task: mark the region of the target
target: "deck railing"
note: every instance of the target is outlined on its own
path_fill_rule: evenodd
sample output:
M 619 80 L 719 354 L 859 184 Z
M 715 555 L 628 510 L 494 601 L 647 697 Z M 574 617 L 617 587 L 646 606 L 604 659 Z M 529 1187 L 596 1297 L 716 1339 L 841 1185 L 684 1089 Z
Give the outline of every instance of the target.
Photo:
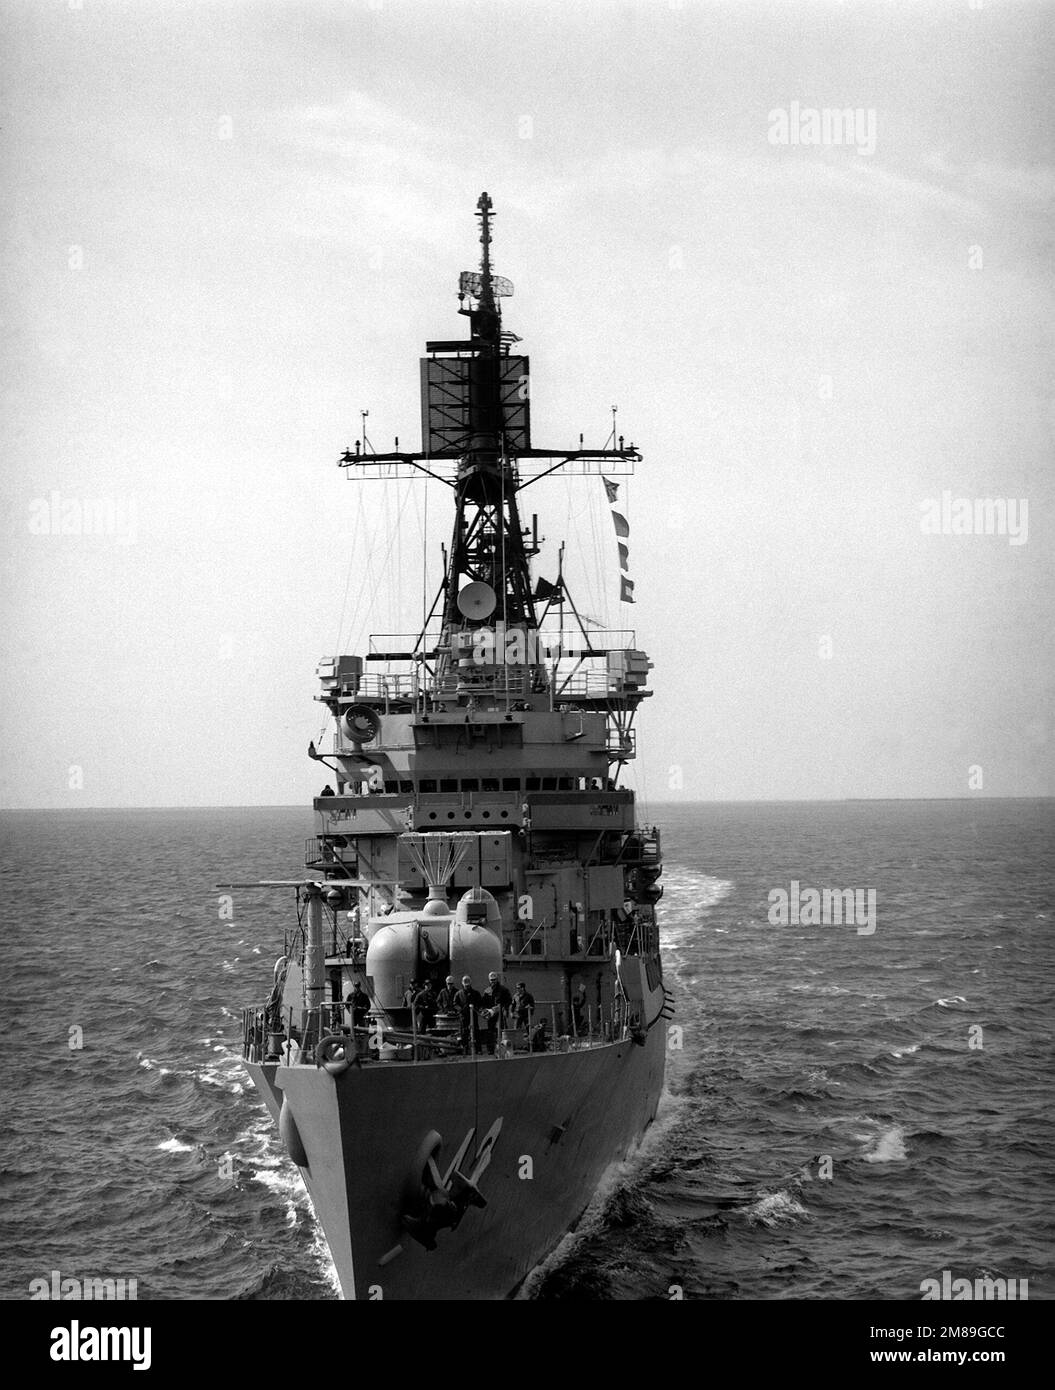
M 624 1040 L 630 1026 L 620 1000 L 611 1008 L 586 1007 L 569 1011 L 555 1002 L 537 1004 L 530 1010 L 526 1029 L 505 1024 L 492 1030 L 477 1018 L 473 1028 L 465 1028 L 457 1015 L 445 1015 L 445 1023 L 420 1032 L 413 1017 L 409 1027 L 395 1026 L 382 1011 L 373 1010 L 366 1024 L 352 1025 L 350 1006 L 333 1000 L 310 1010 L 251 1008 L 242 1009 L 243 1057 L 253 1063 L 274 1062 L 290 1066 L 318 1066 L 317 1047 L 324 1038 L 347 1038 L 346 1055 L 358 1063 L 389 1062 L 407 1063 L 493 1059 L 504 1060 L 519 1055 L 587 1050 Z

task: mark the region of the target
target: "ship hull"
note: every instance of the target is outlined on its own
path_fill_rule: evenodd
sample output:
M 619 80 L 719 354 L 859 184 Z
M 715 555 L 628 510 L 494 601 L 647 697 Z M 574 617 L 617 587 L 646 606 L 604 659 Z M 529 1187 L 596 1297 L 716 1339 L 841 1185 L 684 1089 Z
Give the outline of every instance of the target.
M 663 1084 L 666 1030 L 657 1023 L 640 1046 L 629 1040 L 576 1051 L 428 1063 L 370 1062 L 334 1077 L 318 1067 L 245 1064 L 292 1150 L 325 1233 L 345 1299 L 474 1300 L 508 1297 L 582 1215 L 608 1166 L 628 1156 L 654 1118 Z M 469 1206 L 455 1229 L 439 1229 L 431 1251 L 409 1236 L 402 1216 L 417 1209 L 425 1161 L 431 1152 L 442 1177 L 453 1167 L 474 1180 L 487 1206 Z

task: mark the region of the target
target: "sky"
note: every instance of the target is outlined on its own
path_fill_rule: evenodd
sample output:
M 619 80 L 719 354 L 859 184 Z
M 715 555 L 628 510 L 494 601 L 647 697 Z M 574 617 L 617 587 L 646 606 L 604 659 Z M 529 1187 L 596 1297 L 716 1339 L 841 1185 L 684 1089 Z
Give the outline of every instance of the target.
M 613 408 L 644 459 L 622 488 L 636 603 L 620 604 L 615 540 L 599 480 L 544 482 L 523 495 L 548 538 L 537 573 L 554 576 L 556 542 L 566 537 L 585 612 L 633 631 L 656 665 L 639 724 L 638 789 L 653 800 L 1053 795 L 1052 229 L 1055 225 L 1054 7 L 1001 0 L 864 4 L 371 0 L 202 3 L 6 0 L 0 16 L 4 188 L 0 808 L 307 803 L 321 782 L 304 750 L 327 724 L 314 672 L 320 656 L 363 649 L 364 634 L 412 628 L 451 521 L 445 488 L 351 482 L 336 462 L 366 421 L 375 448 L 419 447 L 418 362 L 427 338 L 458 336 L 457 272 L 477 265 L 476 197 L 486 188 L 495 202 L 494 267 L 516 285 L 504 318 L 530 356 L 534 443 L 603 444 Z

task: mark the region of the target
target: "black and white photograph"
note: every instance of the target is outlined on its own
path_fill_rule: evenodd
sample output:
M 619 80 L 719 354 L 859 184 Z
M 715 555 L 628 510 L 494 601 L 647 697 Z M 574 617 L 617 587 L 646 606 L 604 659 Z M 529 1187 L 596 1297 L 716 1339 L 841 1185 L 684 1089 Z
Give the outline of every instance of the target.
M 1055 6 L 1050 0 L 0 0 L 4 172 L 1 823 L 8 1081 L 3 1108 L 1 1298 L 27 1306 L 25 1344 L 46 1376 L 102 1362 L 161 1372 L 197 1365 L 190 1322 L 161 1338 L 166 1306 L 218 1304 L 254 1375 L 285 1354 L 303 1375 L 329 1374 L 338 1326 L 358 1339 L 373 1321 L 314 1311 L 315 1341 L 249 1305 L 284 1303 L 654 1303 L 657 1325 L 757 1339 L 772 1315 L 857 1319 L 843 1349 L 819 1343 L 809 1366 L 990 1362 L 1025 1371 L 1020 1305 L 1055 1297 L 1055 722 L 1054 408 Z

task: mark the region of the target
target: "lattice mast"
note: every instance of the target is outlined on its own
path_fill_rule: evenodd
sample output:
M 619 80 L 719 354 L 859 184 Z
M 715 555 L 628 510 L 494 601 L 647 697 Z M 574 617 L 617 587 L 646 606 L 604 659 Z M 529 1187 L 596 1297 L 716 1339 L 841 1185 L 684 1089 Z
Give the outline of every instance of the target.
M 461 313 L 469 318 L 471 335 L 466 347 L 472 354 L 468 376 L 468 447 L 459 464 L 455 487 L 455 517 L 447 574 L 443 621 L 445 639 L 466 624 L 458 605 L 458 594 L 466 582 L 488 583 L 498 599 L 493 620 L 536 626 L 528 560 L 516 499 L 515 442 L 506 436 L 506 396 L 516 389 L 526 399 L 528 382 L 511 382 L 502 365 L 508 362 L 508 342 L 503 341 L 500 304 L 490 260 L 492 201 L 485 191 L 476 203 L 482 249 L 479 276 L 463 275 L 460 282 Z M 503 280 L 498 287 L 509 293 L 513 287 Z

